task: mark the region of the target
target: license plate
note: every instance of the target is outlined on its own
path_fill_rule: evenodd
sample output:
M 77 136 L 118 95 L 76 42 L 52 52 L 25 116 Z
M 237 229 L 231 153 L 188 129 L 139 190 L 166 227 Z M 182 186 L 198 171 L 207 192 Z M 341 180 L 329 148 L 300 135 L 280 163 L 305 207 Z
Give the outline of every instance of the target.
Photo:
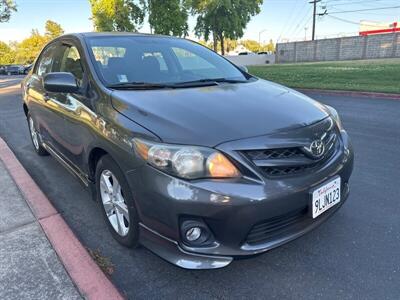
M 336 177 L 336 178 L 324 184 L 316 189 L 312 193 L 312 217 L 315 218 L 323 213 L 337 204 L 341 201 L 341 177 Z

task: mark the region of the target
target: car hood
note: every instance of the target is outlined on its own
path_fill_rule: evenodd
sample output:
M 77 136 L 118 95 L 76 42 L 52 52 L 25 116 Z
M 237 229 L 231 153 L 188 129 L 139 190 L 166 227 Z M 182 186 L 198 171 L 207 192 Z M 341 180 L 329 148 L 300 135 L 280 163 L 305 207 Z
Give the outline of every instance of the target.
M 314 123 L 327 117 L 328 113 L 324 106 L 304 95 L 288 88 L 261 79 L 249 83 L 231 84 L 223 84 L 215 86 L 177 89 L 145 90 L 114 90 L 111 95 L 113 107 L 122 114 L 159 136 L 163 142 L 170 143 L 199 145 L 212 147 L 224 142 L 257 136 L 271 134 L 276 132 L 289 130 Z

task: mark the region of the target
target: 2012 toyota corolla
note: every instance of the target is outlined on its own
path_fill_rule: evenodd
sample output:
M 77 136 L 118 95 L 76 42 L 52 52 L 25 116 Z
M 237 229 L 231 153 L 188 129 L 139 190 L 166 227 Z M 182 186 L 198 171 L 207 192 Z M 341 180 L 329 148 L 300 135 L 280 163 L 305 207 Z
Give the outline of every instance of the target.
M 136 34 L 86 33 L 62 36 L 51 42 L 42 51 L 30 73 L 23 82 L 23 105 L 27 118 L 34 148 L 39 155 L 51 154 L 89 188 L 102 207 L 104 218 L 114 238 L 123 245 L 131 247 L 141 244 L 168 261 L 183 268 L 196 269 L 220 268 L 227 265 L 235 258 L 258 254 L 297 238 L 323 222 L 341 207 L 349 193 L 349 180 L 353 167 L 353 151 L 347 134 L 336 111 L 288 88 L 255 77 L 208 49 L 192 41 L 170 37 Z

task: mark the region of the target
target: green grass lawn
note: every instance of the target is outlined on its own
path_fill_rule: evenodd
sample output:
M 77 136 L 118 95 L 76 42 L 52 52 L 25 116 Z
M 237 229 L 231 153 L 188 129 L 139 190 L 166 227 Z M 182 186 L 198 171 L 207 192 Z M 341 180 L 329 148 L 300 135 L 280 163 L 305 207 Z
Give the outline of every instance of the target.
M 400 59 L 381 59 L 379 60 L 349 61 L 335 62 L 302 63 L 294 64 L 280 64 L 264 66 L 253 66 L 249 67 L 249 72 L 253 75 L 285 85 L 294 88 L 301 88 L 335 90 L 361 91 L 374 92 L 400 93 Z

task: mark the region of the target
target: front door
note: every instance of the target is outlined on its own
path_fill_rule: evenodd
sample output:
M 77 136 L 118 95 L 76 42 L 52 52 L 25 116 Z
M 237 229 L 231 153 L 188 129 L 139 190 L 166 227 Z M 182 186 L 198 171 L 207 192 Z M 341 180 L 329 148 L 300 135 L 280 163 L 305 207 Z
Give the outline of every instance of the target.
M 87 75 L 77 47 L 72 43 L 63 43 L 57 50 L 57 55 L 52 70 L 54 72 L 68 72 L 74 75 L 80 88 L 80 93 L 53 93 L 51 96 L 52 101 L 56 103 L 63 117 L 62 132 L 60 143 L 62 144 L 61 151 L 62 156 L 78 171 L 87 172 L 85 169 L 85 147 L 92 138 L 91 133 L 91 124 L 95 119 L 95 115 L 91 109 L 86 97 L 87 81 Z

